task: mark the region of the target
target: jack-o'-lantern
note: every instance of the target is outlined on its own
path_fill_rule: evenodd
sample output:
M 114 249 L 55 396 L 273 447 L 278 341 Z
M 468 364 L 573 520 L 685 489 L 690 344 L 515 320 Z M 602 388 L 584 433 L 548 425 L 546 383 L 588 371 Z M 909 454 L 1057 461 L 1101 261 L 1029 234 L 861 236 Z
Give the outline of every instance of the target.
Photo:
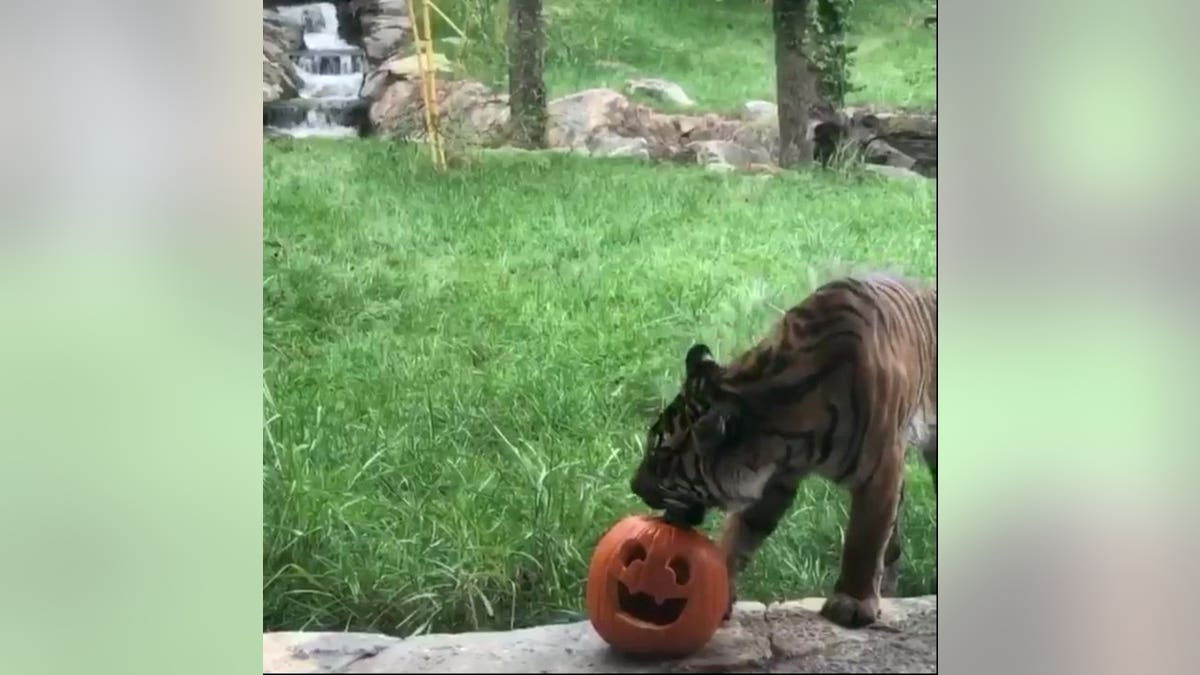
M 588 616 L 597 633 L 615 649 L 631 654 L 670 656 L 685 656 L 698 650 L 707 643 L 720 625 L 728 605 L 728 581 L 724 557 L 718 547 L 701 532 L 672 525 L 657 517 L 638 515 L 624 518 L 612 527 L 598 542 L 592 557 L 587 578 L 586 605 Z

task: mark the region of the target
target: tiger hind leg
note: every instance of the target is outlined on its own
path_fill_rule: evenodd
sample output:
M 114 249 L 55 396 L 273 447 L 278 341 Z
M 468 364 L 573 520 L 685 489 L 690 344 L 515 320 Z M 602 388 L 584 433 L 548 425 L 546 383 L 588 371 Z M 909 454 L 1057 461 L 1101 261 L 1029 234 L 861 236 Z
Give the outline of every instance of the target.
M 881 597 L 895 597 L 903 552 L 902 548 L 902 526 L 905 491 L 902 482 L 899 495 L 896 514 L 884 553 L 884 564 L 879 593 Z
M 931 474 L 935 491 L 935 501 L 937 492 L 937 427 L 933 424 L 932 431 L 932 435 L 927 443 L 922 449 L 922 454 Z M 936 568 L 931 591 L 935 596 L 937 593 L 937 585 Z M 935 546 L 936 544 L 936 523 L 935 525 Z
M 873 476 L 851 492 L 851 502 L 842 554 L 840 574 L 832 594 L 823 605 L 820 614 L 834 623 L 850 628 L 864 627 L 877 621 L 880 613 L 880 582 L 883 576 L 885 553 L 895 527 L 903 478 L 903 461 L 899 443 L 892 441 L 881 446 L 885 454 Z

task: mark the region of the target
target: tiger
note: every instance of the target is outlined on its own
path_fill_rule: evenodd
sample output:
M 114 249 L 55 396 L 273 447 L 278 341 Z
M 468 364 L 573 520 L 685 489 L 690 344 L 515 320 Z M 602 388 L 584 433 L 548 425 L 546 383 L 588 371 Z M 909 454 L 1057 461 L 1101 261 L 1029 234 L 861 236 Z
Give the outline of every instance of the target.
M 694 344 L 685 353 L 683 382 L 676 396 L 663 408 L 646 433 L 642 456 L 629 486 L 634 494 L 651 509 L 662 509 L 664 520 L 691 527 L 701 525 L 709 508 L 726 512 L 719 543 L 726 559 L 729 584 L 728 620 L 736 597 L 736 579 L 793 504 L 801 480 L 813 473 L 848 491 L 851 500 L 837 579 L 819 614 L 846 628 L 862 628 L 880 620 L 880 597 L 894 595 L 901 550 L 899 517 L 904 495 L 904 461 L 907 447 L 918 448 L 937 488 L 937 289 L 889 274 L 841 275 L 823 284 L 785 312 L 759 342 L 722 366 L 704 343 Z

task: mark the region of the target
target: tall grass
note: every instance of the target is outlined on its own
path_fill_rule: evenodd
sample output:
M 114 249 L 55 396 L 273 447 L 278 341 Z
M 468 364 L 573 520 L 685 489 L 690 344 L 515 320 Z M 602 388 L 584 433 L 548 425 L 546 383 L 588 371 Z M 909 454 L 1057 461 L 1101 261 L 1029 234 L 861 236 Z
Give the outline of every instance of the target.
M 400 634 L 524 626 L 579 613 L 587 559 L 596 538 L 621 515 L 645 510 L 627 489 L 645 427 L 679 382 L 684 352 L 693 341 L 705 341 L 724 359 L 750 344 L 780 312 L 812 288 L 812 269 L 842 262 L 902 268 L 932 278 L 936 263 L 933 186 L 846 174 L 796 174 L 773 179 L 542 154 L 491 157 L 442 177 L 429 172 L 426 158 L 381 141 L 341 142 L 272 140 L 264 147 L 264 629 L 351 629 Z M 748 572 L 742 595 L 757 600 L 825 594 L 837 570 L 846 499 L 815 479 L 807 484 L 793 511 Z M 926 471 L 912 466 L 906 503 L 904 594 L 928 592 L 935 573 L 934 498 Z

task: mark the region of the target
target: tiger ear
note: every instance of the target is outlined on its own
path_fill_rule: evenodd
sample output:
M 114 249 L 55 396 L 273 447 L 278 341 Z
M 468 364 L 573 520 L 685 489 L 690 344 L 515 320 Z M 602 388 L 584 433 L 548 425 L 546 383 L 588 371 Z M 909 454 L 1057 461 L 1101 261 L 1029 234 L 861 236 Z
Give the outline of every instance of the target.
M 708 347 L 703 344 L 696 344 L 689 349 L 685 358 L 685 363 L 686 375 L 689 380 L 694 379 L 701 378 L 712 371 L 717 365 Z
M 686 376 L 685 381 L 686 388 L 694 393 L 711 396 L 715 395 L 719 388 L 722 369 L 712 356 L 708 347 L 703 344 L 696 344 L 688 350 L 685 359 Z

